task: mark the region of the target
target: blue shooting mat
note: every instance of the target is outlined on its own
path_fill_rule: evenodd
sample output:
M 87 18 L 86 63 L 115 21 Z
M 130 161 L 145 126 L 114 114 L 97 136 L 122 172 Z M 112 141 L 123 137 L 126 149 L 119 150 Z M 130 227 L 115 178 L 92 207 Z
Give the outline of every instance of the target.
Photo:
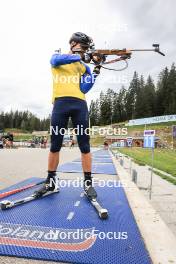
M 92 166 L 92 173 L 95 174 L 103 174 L 116 175 L 117 173 L 115 167 L 113 163 L 93 163 Z M 61 172 L 70 173 L 81 173 L 83 172 L 82 168 L 82 164 L 79 162 L 69 162 L 58 166 L 57 171 Z
M 93 159 L 94 158 L 103 159 L 111 158 L 111 156 L 107 155 L 96 155 L 92 154 Z
M 113 163 L 111 158 L 99 158 L 93 157 L 92 162 L 95 163 Z M 72 161 L 73 162 L 81 162 L 81 159 L 79 158 Z
M 110 156 L 110 154 L 108 150 L 106 150 L 100 149 L 102 150 L 94 151 L 91 153 L 94 155 L 102 156 L 104 155 L 107 156 L 105 155 Z
M 111 156 L 108 150 L 99 150 L 97 151 L 93 151 L 92 154 L 93 158 L 111 158 Z
M 98 199 L 104 207 L 108 209 L 109 215 L 108 219 L 104 220 L 100 219 L 91 204 L 83 194 L 81 187 L 62 187 L 60 193 L 56 193 L 7 210 L 0 211 L 0 255 L 52 261 L 88 264 L 112 264 L 116 263 L 121 264 L 152 264 L 138 228 L 124 192 L 123 187 L 115 187 L 96 187 L 98 195 Z M 31 194 L 37 188 L 33 188 L 11 196 L 7 199 L 11 200 L 23 198 Z M 33 178 L 17 184 L 14 188 L 41 181 L 41 178 Z M 10 190 L 10 187 L 3 192 Z M 93 233 L 97 235 L 89 236 Z

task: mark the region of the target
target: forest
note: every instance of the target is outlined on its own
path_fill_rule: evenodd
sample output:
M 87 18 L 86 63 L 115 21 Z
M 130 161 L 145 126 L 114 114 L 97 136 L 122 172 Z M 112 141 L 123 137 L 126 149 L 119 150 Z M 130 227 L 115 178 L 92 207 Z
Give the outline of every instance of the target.
M 13 111 L 12 110 L 9 112 L 5 112 L 7 113 L 1 112 L 0 115 L 0 130 L 2 130 L 2 131 L 7 128 L 14 129 L 20 129 L 24 131 L 29 131 L 31 132 L 35 130 L 40 131 L 44 131 L 49 130 L 50 122 L 50 117 L 41 119 L 36 116 L 30 112 L 28 111 L 17 111 L 19 110 Z
M 161 71 L 155 84 L 150 74 L 145 81 L 143 75 L 139 76 L 137 72 L 135 72 L 128 88 L 123 86 L 119 89 L 119 93 L 109 88 L 106 92 L 102 91 L 98 99 L 92 100 L 89 109 L 89 113 L 91 126 L 94 125 L 109 125 L 107 124 L 122 122 L 133 119 L 172 114 L 176 114 L 176 68 L 173 63 L 169 70 L 167 67 Z M 28 111 L 11 111 L 9 112 L 0 112 L 0 130 L 4 130 L 6 128 L 14 128 L 28 131 L 39 130 L 49 130 L 50 121 L 50 117 L 41 119 Z
M 104 125 L 121 122 L 133 119 L 172 114 L 176 114 L 176 68 L 173 63 L 169 70 L 167 67 L 160 72 L 156 84 L 154 82 L 150 74 L 145 81 L 143 75 L 139 76 L 137 72 L 135 72 L 131 81 L 128 88 L 123 86 L 119 89 L 119 93 L 109 88 L 106 92 L 101 92 L 99 98 L 91 101 L 89 112 L 90 120 L 91 125 Z

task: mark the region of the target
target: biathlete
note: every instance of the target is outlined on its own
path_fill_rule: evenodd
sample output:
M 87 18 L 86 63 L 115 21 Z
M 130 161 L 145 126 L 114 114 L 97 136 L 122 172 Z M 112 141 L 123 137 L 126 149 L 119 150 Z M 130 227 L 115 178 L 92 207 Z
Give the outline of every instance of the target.
M 74 128 L 82 127 L 83 133 L 78 134 L 77 137 L 78 145 L 81 152 L 82 162 L 82 166 L 84 174 L 84 190 L 89 198 L 97 196 L 96 192 L 92 185 L 91 167 L 92 163 L 90 148 L 89 135 L 84 131 L 89 128 L 89 122 L 88 109 L 85 97 L 85 95 L 92 87 L 96 78 L 100 72 L 100 66 L 95 66 L 92 74 L 89 67 L 83 62 L 85 52 L 90 48 L 93 43 L 92 39 L 84 33 L 78 32 L 73 34 L 69 41 L 70 47 L 70 52 L 67 54 L 61 54 L 57 53 L 53 55 L 50 61 L 53 78 L 53 107 L 51 119 L 51 126 L 52 130 L 51 139 L 51 145 L 48 160 L 48 175 L 44 184 L 36 193 L 39 197 L 49 191 L 54 191 L 57 181 L 56 172 L 59 162 L 59 157 L 63 139 L 63 135 L 59 132 L 63 129 L 67 129 L 68 120 L 71 117 Z M 58 133 L 54 133 L 53 131 L 58 131 Z M 77 82 L 74 81 L 78 78 Z

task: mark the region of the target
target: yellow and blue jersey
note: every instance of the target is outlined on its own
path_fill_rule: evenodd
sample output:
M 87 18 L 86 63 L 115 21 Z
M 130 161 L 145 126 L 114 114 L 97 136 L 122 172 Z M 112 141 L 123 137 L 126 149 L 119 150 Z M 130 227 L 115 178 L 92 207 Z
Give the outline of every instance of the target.
M 90 68 L 85 64 L 81 61 L 81 57 L 79 55 L 73 54 L 54 54 L 50 60 L 53 78 L 53 92 L 52 101 L 59 97 L 75 97 L 80 99 L 85 100 L 85 93 L 87 93 L 92 87 L 94 83 L 96 76 L 96 74 L 92 74 Z

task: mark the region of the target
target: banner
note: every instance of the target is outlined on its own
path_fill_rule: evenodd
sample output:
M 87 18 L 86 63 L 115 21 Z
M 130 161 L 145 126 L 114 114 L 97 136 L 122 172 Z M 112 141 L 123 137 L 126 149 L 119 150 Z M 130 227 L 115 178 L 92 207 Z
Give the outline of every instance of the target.
M 129 120 L 128 126 L 141 125 L 156 123 L 159 123 L 172 121 L 176 121 L 176 114 L 174 115 L 170 115 L 160 116 L 145 118 L 137 119 Z

